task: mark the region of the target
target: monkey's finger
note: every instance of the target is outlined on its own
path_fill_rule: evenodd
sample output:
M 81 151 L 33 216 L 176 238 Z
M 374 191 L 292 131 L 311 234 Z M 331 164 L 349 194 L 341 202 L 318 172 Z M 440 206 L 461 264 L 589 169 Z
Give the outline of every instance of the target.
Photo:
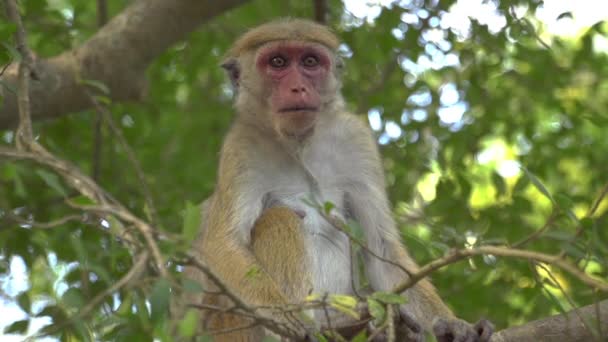
M 422 328 L 419 323 L 415 321 L 415 320 L 404 308 L 400 307 L 399 312 L 400 319 L 400 323 L 401 323 L 406 326 L 409 330 L 415 333 L 421 333 L 422 329 Z
M 489 320 L 485 319 L 482 319 L 476 323 L 474 327 L 474 329 L 477 333 L 479 337 L 479 342 L 489 342 L 492 335 L 494 331 L 494 326 Z

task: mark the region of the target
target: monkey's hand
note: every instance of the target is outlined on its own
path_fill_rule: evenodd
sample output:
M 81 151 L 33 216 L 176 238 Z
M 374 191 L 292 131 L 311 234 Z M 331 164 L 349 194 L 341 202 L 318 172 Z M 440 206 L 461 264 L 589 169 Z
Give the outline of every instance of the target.
M 472 325 L 466 321 L 455 318 L 435 318 L 433 322 L 433 332 L 438 342 L 489 342 L 490 338 L 494 331 L 494 326 L 490 321 L 483 319 Z
M 399 309 L 399 314 L 396 318 L 395 327 L 396 331 L 396 335 L 399 337 L 398 341 L 418 342 L 422 342 L 426 341 L 424 332 L 421 326 L 405 308 L 402 305 Z
M 395 332 L 398 342 L 424 342 L 426 341 L 424 332 L 421 325 L 417 323 L 409 312 L 401 306 L 398 313 L 394 319 Z M 374 334 L 373 342 L 386 342 L 388 339 L 386 331 L 383 331 L 379 333 L 375 330 L 378 328 L 374 326 L 371 321 L 368 328 L 372 334 Z

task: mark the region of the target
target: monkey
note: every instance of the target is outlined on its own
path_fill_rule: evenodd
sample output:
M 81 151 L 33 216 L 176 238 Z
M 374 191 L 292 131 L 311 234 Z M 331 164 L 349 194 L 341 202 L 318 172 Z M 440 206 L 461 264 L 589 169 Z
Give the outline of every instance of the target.
M 362 276 L 353 268 L 348 234 L 337 229 L 310 203 L 333 203 L 332 214 L 341 220 L 354 220 L 362 227 L 366 248 L 363 252 L 365 275 L 373 291 L 389 291 L 419 268 L 404 247 L 391 213 L 379 151 L 372 132 L 362 119 L 347 111 L 341 92 L 341 78 L 343 63 L 338 53 L 340 41 L 328 27 L 307 20 L 290 18 L 276 20 L 251 29 L 239 38 L 228 51 L 222 64 L 233 86 L 236 117 L 225 138 L 221 149 L 216 188 L 205 204 L 205 216 L 200 235 L 193 247 L 216 276 L 244 302 L 254 307 L 303 302 L 306 293 L 355 294 L 354 280 Z M 409 301 L 398 309 L 399 341 L 424 341 L 426 332 L 433 332 L 439 342 L 462 341 L 489 341 L 494 326 L 484 319 L 473 325 L 457 318 L 440 298 L 429 281 L 424 279 L 403 293 Z M 247 319 L 233 315 L 220 315 L 205 310 L 204 326 L 209 331 L 242 326 Z M 218 341 L 260 341 L 266 332 L 258 328 L 238 330 L 215 336 Z M 203 302 L 225 307 L 230 305 L 222 295 L 203 295 Z M 283 317 L 272 316 L 279 321 L 289 323 L 301 338 L 309 337 L 307 330 Z M 321 325 L 324 317 L 313 312 L 313 320 Z

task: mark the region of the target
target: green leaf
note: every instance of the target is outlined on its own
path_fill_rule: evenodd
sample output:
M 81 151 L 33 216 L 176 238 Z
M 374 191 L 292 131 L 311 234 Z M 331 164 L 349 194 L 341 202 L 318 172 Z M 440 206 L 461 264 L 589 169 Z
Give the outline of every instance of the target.
M 11 38 L 16 30 L 16 24 L 10 21 L 3 21 L 0 25 L 0 39 L 4 41 L 7 41 Z M 1 45 L 7 45 L 7 44 L 3 42 Z
M 260 276 L 261 272 L 261 270 L 259 266 L 255 265 L 252 265 L 247 271 L 245 275 L 246 278 L 250 279 L 254 279 Z
M 166 315 L 169 307 L 170 291 L 170 283 L 166 278 L 161 278 L 154 285 L 149 299 L 151 308 L 151 320 L 156 323 L 160 322 Z
M 60 194 L 64 197 L 67 197 L 67 193 L 65 189 L 63 187 L 57 175 L 41 169 L 37 169 L 36 172 L 43 180 L 47 185 L 48 186 Z
M 335 208 L 335 206 L 331 201 L 330 203 L 329 201 L 324 203 L 324 213 L 328 215 L 332 212 L 330 211 Z
M 106 106 L 110 106 L 112 103 L 112 101 L 110 97 L 106 96 L 100 96 L 98 95 L 93 97 L 101 104 Z
M 507 188 L 506 184 L 502 176 L 496 172 L 492 172 L 491 179 L 492 177 L 492 182 L 496 190 L 498 195 L 502 195 L 506 194 Z
M 27 291 L 22 293 L 17 297 L 17 302 L 19 306 L 23 311 L 27 313 L 31 313 L 31 300 L 28 292 Z
M 21 61 L 22 57 L 19 51 L 13 46 L 3 42 L 0 42 L 0 45 L 4 46 L 4 47 L 9 53 L 13 61 L 13 62 L 17 63 Z
M 81 195 L 78 196 L 70 198 L 70 202 L 76 205 L 81 206 L 87 206 L 94 205 L 95 203 L 91 198 Z
M 185 291 L 191 293 L 198 293 L 204 291 L 204 289 L 202 285 L 198 282 L 194 280 L 186 278 L 185 277 L 182 281 L 182 286 L 184 290 Z
M 566 252 L 567 254 L 576 258 L 580 258 L 581 259 L 585 258 L 588 254 L 586 248 L 575 243 L 574 244 L 570 243 L 566 243 L 561 246 L 562 250 Z
M 547 189 L 537 177 L 533 174 L 526 168 L 522 166 L 522 169 L 527 177 L 530 181 L 536 188 L 540 192 L 552 202 L 555 203 L 555 201 L 553 197 Z
M 382 292 L 376 292 L 371 295 L 371 299 L 372 298 L 382 303 L 387 304 L 399 304 L 399 305 L 407 303 L 407 299 L 403 296 L 395 293 L 380 291 Z
M 81 80 L 82 84 L 90 87 L 101 92 L 101 93 L 105 95 L 109 95 L 110 93 L 110 89 L 102 82 L 95 80 Z
M 262 342 L 281 342 L 274 337 L 270 336 L 269 336 L 267 336 L 263 338 Z
M 85 305 L 85 300 L 80 289 L 73 287 L 71 288 L 70 288 L 63 294 L 62 299 L 63 302 L 66 306 L 74 308 L 81 308 Z
M 184 317 L 179 324 L 179 332 L 182 337 L 190 338 L 194 336 L 200 323 L 200 313 L 198 309 L 189 309 L 186 313 Z
M 8 163 L 3 165 L 3 176 L 7 178 L 8 180 L 12 180 L 16 195 L 21 198 L 27 198 L 27 193 L 22 178 L 20 174 L 21 168 L 17 165 Z
M 352 339 L 351 342 L 366 342 L 368 338 L 366 330 L 363 330 Z
M 578 223 L 579 221 L 578 219 L 572 210 L 575 204 L 573 200 L 569 197 L 563 194 L 559 193 L 554 196 L 557 205 L 573 222 Z
M 513 188 L 513 193 L 519 193 L 523 191 L 527 186 L 530 182 L 528 178 L 526 177 L 519 177 L 514 187 Z
M 34 316 L 37 317 L 42 317 L 47 316 L 51 317 L 54 323 L 56 324 L 60 324 L 66 321 L 67 319 L 67 315 L 65 311 L 60 307 L 56 305 L 50 305 L 42 309 L 39 313 Z
M 316 333 L 315 336 L 319 342 L 329 342 L 329 340 L 324 336 L 320 333 Z
M 4 331 L 5 334 L 24 334 L 27 332 L 29 325 L 29 319 L 25 319 L 27 320 L 22 320 L 14 322 L 5 328 Z
M 360 315 L 356 308 L 358 300 L 355 297 L 347 295 L 334 295 L 329 295 L 329 302 L 330 306 L 356 319 L 360 319 Z
M 183 219 L 182 234 L 186 242 L 194 241 L 199 231 L 201 223 L 201 210 L 200 206 L 192 204 L 191 202 L 186 202 L 185 208 L 183 212 Z
M 386 315 L 386 311 L 383 305 L 378 301 L 368 296 L 367 300 L 368 308 L 370 315 L 374 318 L 374 322 L 376 325 L 380 325 L 385 319 Z
M 564 241 L 568 242 L 574 240 L 575 236 L 574 233 L 570 232 L 562 231 L 549 231 L 545 233 L 542 236 L 552 239 L 560 241 Z
M 348 227 L 348 230 L 351 237 L 357 241 L 363 243 L 365 240 L 364 230 L 363 229 L 359 222 L 351 219 L 349 219 L 346 224 L 346 227 Z
M 133 300 L 132 295 L 128 294 L 124 296 L 122 296 L 119 307 L 118 308 L 115 313 L 119 316 L 128 317 L 131 313 L 133 302 Z
M 2 87 L 6 89 L 10 92 L 15 95 L 17 95 L 17 91 L 14 85 L 10 83 L 6 82 L 2 80 L 0 80 L 0 87 Z

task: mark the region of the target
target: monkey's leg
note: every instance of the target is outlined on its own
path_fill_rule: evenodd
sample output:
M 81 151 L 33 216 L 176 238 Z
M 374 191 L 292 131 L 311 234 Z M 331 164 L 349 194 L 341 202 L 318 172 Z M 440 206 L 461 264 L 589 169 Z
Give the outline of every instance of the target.
M 302 302 L 312 287 L 310 277 L 310 272 L 308 268 L 304 236 L 301 230 L 301 219 L 293 210 L 283 207 L 274 207 L 266 210 L 257 220 L 252 231 L 252 250 L 258 262 L 279 286 L 291 303 Z M 250 325 L 252 321 L 237 315 L 217 312 L 209 315 L 206 321 L 206 331 L 213 332 L 224 331 Z M 265 335 L 263 327 L 257 327 L 219 334 L 214 334 L 214 342 L 253 342 L 261 341 Z M 222 296 L 206 296 L 204 304 L 224 307 L 230 307 L 229 301 Z

